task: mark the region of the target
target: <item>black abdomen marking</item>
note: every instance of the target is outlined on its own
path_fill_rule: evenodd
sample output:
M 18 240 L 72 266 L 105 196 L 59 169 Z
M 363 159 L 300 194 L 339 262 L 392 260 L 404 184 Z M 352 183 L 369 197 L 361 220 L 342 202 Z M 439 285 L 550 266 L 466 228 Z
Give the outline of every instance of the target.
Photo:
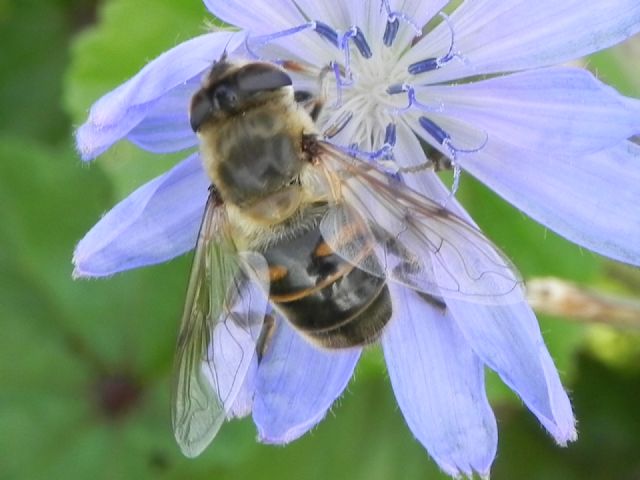
M 368 273 L 350 264 L 331 251 L 317 227 L 292 238 L 282 241 L 263 252 L 269 266 L 271 275 L 270 299 L 295 327 L 315 342 L 327 348 L 343 348 L 367 344 L 377 340 L 383 328 L 391 317 L 391 302 L 385 279 Z

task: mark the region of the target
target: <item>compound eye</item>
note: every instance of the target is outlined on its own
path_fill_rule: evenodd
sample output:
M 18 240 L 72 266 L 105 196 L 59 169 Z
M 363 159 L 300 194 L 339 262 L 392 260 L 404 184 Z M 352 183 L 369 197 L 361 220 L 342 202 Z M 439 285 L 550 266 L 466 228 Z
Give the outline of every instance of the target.
M 238 95 L 234 89 L 226 85 L 221 85 L 217 87 L 213 95 L 214 102 L 214 106 L 218 109 L 224 111 L 228 111 L 232 110 L 236 108 L 238 104 Z
M 238 91 L 249 95 L 265 91 L 272 91 L 282 87 L 292 85 L 292 81 L 288 74 L 273 65 L 258 63 L 253 63 L 242 68 L 237 74 L 237 79 Z
M 211 116 L 212 108 L 210 100 L 206 94 L 202 91 L 199 91 L 192 97 L 189 115 L 191 126 L 194 132 L 198 132 L 202 124 Z

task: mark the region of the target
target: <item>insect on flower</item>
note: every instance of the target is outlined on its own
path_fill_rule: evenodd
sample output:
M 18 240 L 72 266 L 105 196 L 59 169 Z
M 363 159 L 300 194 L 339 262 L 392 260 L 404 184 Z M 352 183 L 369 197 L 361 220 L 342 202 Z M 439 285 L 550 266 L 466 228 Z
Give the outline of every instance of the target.
M 212 183 L 199 238 L 178 345 L 173 421 L 176 437 L 185 454 L 197 454 L 210 442 L 226 415 L 225 403 L 231 393 L 214 379 L 219 377 L 212 333 L 220 322 L 254 335 L 255 344 L 239 355 L 235 366 L 226 359 L 223 369 L 233 371 L 234 383 L 244 381 L 246 360 L 269 345 L 257 346 L 265 312 L 239 317 L 232 309 L 252 278 L 260 286 L 272 305 L 308 340 L 326 349 L 360 347 L 378 340 L 394 309 L 386 281 L 395 282 L 419 292 L 424 300 L 445 309 L 444 296 L 489 303 L 517 302 L 509 294 L 517 290 L 520 282 L 511 265 L 481 232 L 433 201 L 406 187 L 398 178 L 381 172 L 372 164 L 348 154 L 322 139 L 314 123 L 323 103 L 306 92 L 294 92 L 290 75 L 274 64 L 254 62 L 235 65 L 223 56 L 213 67 L 191 103 L 190 124 L 200 137 L 203 162 Z
M 462 172 L 468 172 L 536 220 L 577 244 L 626 263 L 639 264 L 640 147 L 629 139 L 640 132 L 640 101 L 620 95 L 583 69 L 553 66 L 619 43 L 640 30 L 640 4 L 635 0 L 507 0 L 426 1 L 422 0 L 253 0 L 205 0 L 205 5 L 219 19 L 239 29 L 206 33 L 170 49 L 92 106 L 88 121 L 77 130 L 78 149 L 85 160 L 93 159 L 122 138 L 157 154 L 196 149 L 169 171 L 143 185 L 106 214 L 79 243 L 74 254 L 75 276 L 98 277 L 169 260 L 197 246 L 178 343 L 173 419 L 177 440 L 187 455 L 198 455 L 227 419 L 251 414 L 261 442 L 283 444 L 300 437 L 320 421 L 348 384 L 364 344 L 380 342 L 396 399 L 411 431 L 443 470 L 453 476 L 488 475 L 497 449 L 497 425 L 484 388 L 484 366 L 496 371 L 561 446 L 577 438 L 572 408 L 512 265 L 477 228 L 454 196 Z M 453 184 L 449 190 L 434 171 L 438 165 L 453 169 Z

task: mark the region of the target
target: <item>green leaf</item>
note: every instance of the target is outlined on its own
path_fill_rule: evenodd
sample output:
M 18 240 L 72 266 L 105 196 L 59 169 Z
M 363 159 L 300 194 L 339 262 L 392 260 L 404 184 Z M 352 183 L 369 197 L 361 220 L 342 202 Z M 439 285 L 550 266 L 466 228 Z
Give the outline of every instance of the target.
M 153 468 L 139 460 L 161 452 L 176 463 L 182 459 L 173 443 L 169 419 L 169 378 L 177 328 L 189 266 L 188 258 L 160 267 L 125 274 L 103 281 L 72 281 L 71 256 L 75 243 L 113 201 L 111 188 L 100 170 L 83 168 L 70 150 L 52 151 L 12 137 L 2 137 L 0 144 L 0 237 L 3 247 L 0 251 L 0 305 L 3 333 L 0 337 L 0 375 L 3 381 L 0 397 L 0 478 L 112 478 L 110 471 L 141 473 L 136 478 L 153 478 Z M 113 391 L 113 379 L 127 378 L 126 387 L 134 390 L 130 400 Z M 112 397 L 110 410 L 102 405 Z M 114 464 L 112 455 L 116 453 L 119 461 Z
M 501 413 L 499 455 L 491 478 L 502 479 L 537 480 L 541 478 L 555 480 L 584 480 L 635 479 L 640 467 L 637 453 L 640 446 L 640 412 L 636 405 L 640 391 L 640 376 L 638 372 L 632 375 L 608 368 L 585 357 L 581 357 L 578 366 L 579 375 L 572 391 L 573 404 L 579 419 L 578 425 L 579 439 L 566 449 L 558 448 L 529 413 L 506 408 Z
M 67 73 L 65 93 L 65 105 L 76 123 L 84 121 L 88 109 L 97 99 L 135 74 L 148 62 L 166 50 L 196 35 L 204 33 L 207 29 L 205 21 L 212 20 L 201 1 L 148 0 L 112 0 L 104 3 L 99 12 L 99 23 L 77 36 L 72 47 L 72 61 Z
M 604 82 L 612 84 L 624 94 L 637 97 L 640 96 L 640 77 L 638 74 L 638 58 L 640 58 L 640 42 L 637 36 L 620 45 L 615 48 L 596 53 L 590 57 L 587 66 L 592 71 Z
M 148 62 L 166 50 L 207 30 L 206 21 L 212 19 L 200 1 L 142 0 L 133 2 L 126 0 L 116 0 L 104 3 L 99 13 L 99 23 L 77 36 L 72 46 L 72 60 L 66 76 L 64 102 L 76 125 L 85 121 L 90 106 L 102 96 L 137 73 Z M 158 155 L 145 152 L 125 141 L 116 145 L 100 158 L 99 165 L 112 180 L 117 199 L 122 199 L 140 185 L 165 171 L 188 154 L 182 153 L 171 155 Z M 132 19 L 137 19 L 133 26 L 141 28 L 132 28 Z
M 255 449 L 252 456 L 227 474 L 215 478 L 265 478 L 321 480 L 328 478 L 362 480 L 413 479 L 420 478 L 442 480 L 451 478 L 441 473 L 419 442 L 413 438 L 398 408 L 389 383 L 382 380 L 380 371 L 378 378 L 364 378 L 356 374 L 357 381 L 351 383 L 349 390 L 320 425 L 310 433 L 284 448 L 262 445 Z
M 0 74 L 2 81 L 0 92 L 0 131 L 10 130 L 32 138 L 54 143 L 67 136 L 68 121 L 58 101 L 62 90 L 61 78 L 64 71 L 67 55 L 66 47 L 71 23 L 62 8 L 54 3 L 34 0 L 6 1 L 0 3 L 0 43 L 3 47 L 0 57 Z

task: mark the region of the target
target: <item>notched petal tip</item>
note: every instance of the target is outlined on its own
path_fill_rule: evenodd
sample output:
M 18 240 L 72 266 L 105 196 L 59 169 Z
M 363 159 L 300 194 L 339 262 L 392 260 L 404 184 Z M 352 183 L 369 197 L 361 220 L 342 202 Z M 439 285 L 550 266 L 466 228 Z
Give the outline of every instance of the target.
M 73 267 L 72 276 L 72 280 L 86 280 L 96 278 L 103 278 L 113 276 L 110 274 L 103 274 L 89 271 L 91 270 L 84 267 L 86 262 L 82 259 L 75 253 L 74 254 L 72 260 Z
M 382 344 L 389 375 L 398 403 L 410 429 L 443 471 L 452 476 L 472 478 L 475 473 L 488 474 L 494 459 L 497 447 L 497 424 L 486 395 L 483 364 L 473 351 L 454 321 L 449 312 L 427 302 L 413 291 L 397 285 L 389 285 L 393 301 L 394 315 L 382 338 Z
M 569 398 L 562 384 L 554 363 L 545 346 L 535 317 L 531 309 L 524 301 L 520 305 L 502 306 L 485 306 L 449 300 L 448 306 L 456 322 L 463 332 L 466 339 L 484 363 L 499 374 L 505 384 L 517 393 L 531 411 L 559 444 L 563 445 L 576 439 L 575 421 Z
M 85 273 L 80 269 L 76 266 L 74 266 L 74 268 L 72 272 L 72 279 L 75 280 L 79 280 L 84 279 L 91 278 L 91 276 Z
M 122 271 L 165 262 L 192 249 L 196 243 L 197 235 L 208 193 L 210 181 L 204 172 L 198 154 L 191 155 L 164 174 L 144 184 L 104 215 L 78 243 L 73 254 L 74 277 L 107 277 Z
M 564 426 L 559 424 L 557 426 L 557 431 L 552 433 L 554 439 L 559 446 L 563 447 L 567 447 L 569 443 L 577 441 L 578 435 L 575 418 L 572 418 L 570 422 L 567 422 Z
M 148 105 L 143 107 L 131 108 L 127 116 L 120 122 L 113 126 L 102 126 L 94 122 L 90 119 L 79 127 L 75 131 L 76 149 L 84 162 L 89 162 L 96 158 L 110 148 L 115 143 L 125 138 L 128 133 L 143 119 L 148 110 Z
M 259 365 L 253 409 L 253 419 L 256 426 L 260 442 L 279 445 L 288 443 L 300 437 L 324 419 L 331 406 L 344 390 L 352 375 L 360 354 L 360 349 L 330 352 L 321 350 L 306 341 L 282 318 L 278 316 L 272 340 Z
M 473 480 L 478 476 L 482 479 L 489 479 L 490 474 L 486 472 L 480 472 L 468 466 L 464 468 L 460 466 L 456 465 L 452 465 L 446 468 L 445 469 L 441 463 L 439 466 L 444 473 L 452 477 L 453 479 L 460 480 L 464 479 Z
M 89 134 L 90 124 L 87 122 L 76 129 L 74 134 L 75 140 L 75 148 L 82 161 L 87 163 L 93 160 L 106 150 L 106 148 L 102 148 L 91 140 L 93 136 Z
M 113 276 L 113 273 L 102 273 L 92 268 L 91 263 L 92 252 L 89 252 L 85 243 L 86 235 L 76 246 L 73 253 L 72 260 L 73 269 L 72 274 L 72 280 L 85 280 L 99 278 L 104 278 Z
M 291 425 L 279 432 L 273 428 L 273 424 L 267 427 L 262 426 L 256 422 L 257 434 L 257 438 L 260 443 L 271 445 L 285 445 L 298 439 L 318 426 L 318 425 L 326 416 L 328 410 L 320 412 L 312 418 L 308 418 L 304 421 L 296 425 Z
M 276 435 L 268 432 L 258 426 L 257 436 L 257 440 L 261 443 L 269 445 L 285 445 L 296 440 L 308 432 L 318 424 L 325 417 L 321 417 L 309 423 L 291 428 Z

